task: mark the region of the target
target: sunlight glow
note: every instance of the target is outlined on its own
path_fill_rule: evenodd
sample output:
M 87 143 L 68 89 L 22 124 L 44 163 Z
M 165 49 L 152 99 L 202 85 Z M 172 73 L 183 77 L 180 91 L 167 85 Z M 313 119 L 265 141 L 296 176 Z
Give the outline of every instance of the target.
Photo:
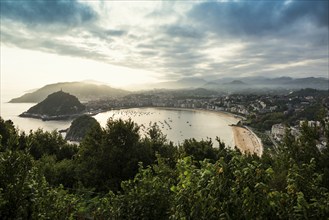
M 35 51 L 25 50 L 1 45 L 1 83 L 2 89 L 20 88 L 21 92 L 27 90 L 44 86 L 46 84 L 68 81 L 82 81 L 88 79 L 92 79 L 114 87 L 122 87 L 127 85 L 136 84 L 149 83 L 156 82 L 155 78 L 156 74 L 151 72 L 138 69 L 133 69 L 125 67 L 121 67 L 96 61 L 85 59 L 58 55 Z

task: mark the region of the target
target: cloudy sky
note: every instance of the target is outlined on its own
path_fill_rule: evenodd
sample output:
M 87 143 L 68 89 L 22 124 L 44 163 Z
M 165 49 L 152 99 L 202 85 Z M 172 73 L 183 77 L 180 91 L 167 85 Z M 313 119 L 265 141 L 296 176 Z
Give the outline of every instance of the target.
M 225 77 L 254 76 L 265 76 L 269 77 L 286 76 L 296 77 L 315 76 L 328 77 L 328 1 L 274 0 L 249 1 L 245 0 L 211 1 L 123 1 L 33 0 L 1 0 L 1 78 L 2 88 L 10 89 L 16 87 L 27 89 L 41 86 L 46 83 L 92 79 L 105 82 L 115 86 L 123 86 L 128 84 L 172 80 L 188 77 L 201 77 L 209 80 Z

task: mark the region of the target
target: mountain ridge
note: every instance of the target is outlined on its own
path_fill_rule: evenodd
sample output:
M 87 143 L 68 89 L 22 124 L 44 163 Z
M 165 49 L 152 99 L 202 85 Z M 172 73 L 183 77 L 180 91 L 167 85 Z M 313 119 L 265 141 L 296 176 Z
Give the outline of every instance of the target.
M 329 90 L 329 79 L 324 77 L 313 77 L 295 78 L 284 76 L 272 78 L 261 76 L 252 76 L 250 77 L 227 77 L 209 80 L 206 80 L 202 78 L 194 77 L 187 77 L 174 81 L 167 81 L 159 83 L 131 86 L 131 90 L 138 91 L 142 90 L 144 91 L 156 89 L 168 89 L 172 90 L 181 89 L 189 89 L 202 88 L 214 90 L 237 91 L 241 91 L 241 89 L 259 89 L 263 90 L 270 89 L 297 89 L 310 88 L 324 90 Z M 242 83 L 238 82 L 241 81 Z
M 128 91 L 120 89 L 116 89 L 106 85 L 102 84 L 103 85 L 93 83 L 81 82 L 57 82 L 59 83 L 48 84 L 40 88 L 33 92 L 27 93 L 19 97 L 11 99 L 9 102 L 12 103 L 37 103 L 45 99 L 48 95 L 60 90 L 67 92 L 75 96 L 82 101 L 88 101 L 98 99 L 103 99 L 113 97 L 121 97 L 130 93 Z
M 282 77 L 271 78 L 261 77 L 238 77 L 236 78 L 232 77 L 230 78 L 224 78 L 211 81 L 211 83 L 205 84 L 201 87 L 216 90 L 222 90 L 235 92 L 240 91 L 247 88 L 252 89 L 275 89 L 302 89 L 309 88 L 323 90 L 329 90 L 329 79 L 322 77 L 306 77 L 302 78 Z M 231 83 L 234 82 L 238 82 L 240 81 L 244 83 Z

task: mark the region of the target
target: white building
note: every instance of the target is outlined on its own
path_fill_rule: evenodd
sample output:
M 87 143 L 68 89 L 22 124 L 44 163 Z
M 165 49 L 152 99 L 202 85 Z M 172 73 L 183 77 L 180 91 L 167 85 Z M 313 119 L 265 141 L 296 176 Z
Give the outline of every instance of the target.
M 271 129 L 271 133 L 273 137 L 277 140 L 281 141 L 285 134 L 286 128 L 287 127 L 282 124 L 274 124 Z

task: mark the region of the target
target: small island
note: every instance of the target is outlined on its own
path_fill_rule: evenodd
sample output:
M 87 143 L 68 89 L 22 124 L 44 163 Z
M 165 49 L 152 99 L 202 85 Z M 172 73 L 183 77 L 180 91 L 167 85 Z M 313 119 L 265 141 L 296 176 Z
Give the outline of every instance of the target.
M 90 131 L 92 129 L 98 126 L 99 130 L 101 126 L 100 125 L 95 118 L 92 117 L 87 115 L 82 115 L 74 120 L 71 124 L 71 126 L 67 129 L 67 133 L 65 139 L 70 141 L 74 141 L 78 142 L 82 141 L 85 137 Z
M 23 117 L 27 117 L 41 119 L 46 121 L 49 120 L 65 120 L 75 118 L 81 115 L 85 112 L 86 107 L 78 100 L 78 98 L 68 93 L 64 93 L 62 90 L 51 94 L 44 100 L 36 105 L 32 107 L 27 111 L 18 116 Z

